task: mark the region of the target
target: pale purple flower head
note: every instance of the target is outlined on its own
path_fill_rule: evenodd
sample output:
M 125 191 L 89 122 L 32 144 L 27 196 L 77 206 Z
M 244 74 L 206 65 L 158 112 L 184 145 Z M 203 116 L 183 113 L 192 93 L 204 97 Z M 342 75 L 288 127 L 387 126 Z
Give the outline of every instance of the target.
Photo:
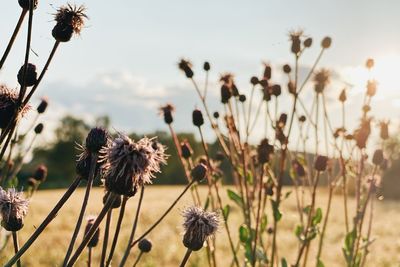
M 28 211 L 29 201 L 23 197 L 23 193 L 18 191 L 14 188 L 10 188 L 6 190 L 0 187 L 0 211 L 2 219 L 1 225 L 8 231 L 17 231 L 21 229 L 24 225 L 23 220 Z

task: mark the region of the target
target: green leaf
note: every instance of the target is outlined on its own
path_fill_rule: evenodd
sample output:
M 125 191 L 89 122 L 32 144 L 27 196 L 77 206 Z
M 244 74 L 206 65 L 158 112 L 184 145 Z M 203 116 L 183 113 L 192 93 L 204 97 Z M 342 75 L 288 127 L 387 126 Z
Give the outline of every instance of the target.
M 291 195 L 292 191 L 289 191 L 285 193 L 284 198 L 285 199 L 286 199 Z
M 295 230 L 295 234 L 298 238 L 300 241 L 304 241 L 304 235 L 303 237 L 304 227 L 301 225 L 297 225 Z
M 324 263 L 319 259 L 318 259 L 317 263 L 317 267 L 325 267 Z
M 321 222 L 322 218 L 322 212 L 321 208 L 317 208 L 316 212 L 312 220 L 312 225 L 314 226 Z
M 236 193 L 233 191 L 229 189 L 227 191 L 228 197 L 238 205 L 241 207 L 243 207 L 243 201 L 242 197 L 241 197 Z
M 18 187 L 18 179 L 15 175 L 14 177 L 10 179 L 7 182 L 7 186 L 5 187 L 10 188 L 14 188 Z
M 281 219 L 282 215 L 282 214 L 279 209 L 279 206 L 276 201 L 272 200 L 271 199 L 271 203 L 273 211 L 273 216 L 275 221 L 279 221 Z
M 282 258 L 281 261 L 281 266 L 284 267 L 288 267 L 288 266 L 287 262 L 285 258 Z
M 241 225 L 239 228 L 239 234 L 240 240 L 242 243 L 246 243 L 247 241 L 251 240 L 250 232 L 247 226 L 245 225 Z
M 268 223 L 268 219 L 266 214 L 264 214 L 261 219 L 260 230 L 261 234 L 264 230 L 265 231 L 266 228 Z
M 223 216 L 225 221 L 227 221 L 228 217 L 230 213 L 230 206 L 227 204 L 222 210 Z
M 311 205 L 307 205 L 307 206 L 303 208 L 303 212 L 308 215 L 309 214 L 311 209 Z

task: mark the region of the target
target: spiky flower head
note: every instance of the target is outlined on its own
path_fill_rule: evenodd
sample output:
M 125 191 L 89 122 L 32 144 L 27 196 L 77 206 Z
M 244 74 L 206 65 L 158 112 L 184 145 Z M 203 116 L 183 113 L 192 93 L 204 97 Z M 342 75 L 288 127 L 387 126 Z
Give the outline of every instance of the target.
M 27 214 L 28 210 L 29 201 L 23 197 L 23 193 L 18 191 L 14 188 L 7 189 L 7 191 L 0 187 L 0 211 L 2 219 L 1 224 L 7 231 L 18 231 L 23 227 L 24 223 L 24 218 Z
M 101 127 L 95 127 L 90 130 L 86 138 L 85 145 L 88 150 L 92 153 L 98 153 L 101 149 L 109 144 L 109 136 L 110 136 L 107 130 Z
M 79 35 L 81 31 L 84 26 L 84 19 L 88 18 L 85 13 L 86 9 L 83 5 L 79 6 L 68 4 L 59 8 L 56 13 L 54 18 L 57 23 L 56 24 L 52 31 L 52 35 L 57 41 L 64 42 L 68 42 L 71 38 L 74 33 Z
M 102 168 L 103 176 L 107 190 L 119 194 L 130 197 L 135 194 L 139 186 L 152 183 L 152 179 L 155 177 L 155 173 L 161 172 L 160 171 L 161 164 L 166 164 L 167 155 L 165 153 L 165 147 L 157 142 L 154 137 L 150 139 L 145 137 L 136 142 L 135 142 L 127 136 L 123 134 L 119 134 L 119 136 L 113 140 L 112 145 L 103 149 L 101 153 L 104 153 L 101 160 L 105 162 Z
M 15 90 L 11 89 L 4 85 L 0 85 L 0 119 L 1 117 L 0 124 L 0 128 L 2 129 L 6 128 L 13 118 L 18 104 L 19 93 Z M 19 113 L 18 112 L 17 120 L 21 118 L 23 116 L 29 111 L 30 107 L 29 105 L 25 105 Z
M 184 234 L 183 241 L 184 246 L 194 251 L 197 251 L 201 249 L 206 239 L 211 237 L 215 234 L 218 229 L 219 225 L 219 217 L 217 213 L 204 211 L 202 208 L 194 206 L 186 208 L 181 215 L 185 218 L 184 219 L 183 227 L 185 232 Z
M 325 69 L 321 69 L 317 72 L 316 72 L 314 76 L 315 90 L 318 93 L 322 93 L 326 86 L 329 84 L 330 80 L 330 74 L 329 70 Z

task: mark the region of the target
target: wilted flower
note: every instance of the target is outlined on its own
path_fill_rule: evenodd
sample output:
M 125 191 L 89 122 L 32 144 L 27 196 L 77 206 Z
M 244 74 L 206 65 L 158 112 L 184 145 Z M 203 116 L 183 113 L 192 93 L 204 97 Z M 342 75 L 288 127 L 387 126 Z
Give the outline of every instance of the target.
M 48 171 L 47 167 L 43 164 L 42 164 L 37 167 L 35 172 L 33 176 L 34 179 L 38 181 L 43 182 L 45 181 L 47 177 Z
M 330 72 L 326 69 L 322 69 L 316 73 L 315 74 L 314 76 L 315 90 L 318 93 L 322 93 L 325 88 L 330 81 Z
M 68 5 L 60 7 L 55 15 L 56 24 L 52 31 L 52 34 L 55 39 L 60 42 L 68 42 L 72 37 L 74 33 L 79 35 L 84 25 L 84 19 L 88 18 L 86 14 L 85 15 L 86 8 L 83 6 L 76 7 L 78 6 L 68 4 Z
M 97 230 L 95 232 L 87 245 L 87 247 L 96 247 L 99 241 L 100 233 L 100 228 L 97 228 Z M 84 233 L 86 235 L 90 230 L 94 223 L 96 219 L 96 217 L 94 216 L 88 216 L 87 221 L 87 222 Z
M 102 154 L 101 159 L 104 163 L 102 167 L 103 176 L 107 190 L 119 194 L 130 197 L 136 193 L 138 187 L 147 184 L 152 183 L 152 179 L 155 177 L 155 173 L 160 172 L 160 164 L 166 164 L 166 154 L 164 153 L 165 149 L 162 145 L 157 143 L 154 138 L 150 139 L 145 137 L 136 142 L 135 142 L 125 135 L 121 134 L 116 138 L 114 139 L 110 147 L 106 147 L 101 150 Z
M 185 74 L 187 78 L 192 78 L 194 75 L 192 68 L 192 63 L 189 61 L 184 59 L 180 59 L 182 60 L 178 63 L 179 70 L 180 68 Z
M 47 98 L 43 97 L 42 99 L 41 97 L 41 101 L 37 108 L 37 111 L 39 114 L 44 113 L 47 108 L 48 104 L 48 102 Z
M 325 156 L 318 155 L 316 159 L 314 165 L 315 170 L 320 171 L 320 172 L 325 171 L 327 167 L 328 160 L 329 159 Z
M 17 79 L 19 84 L 22 86 L 30 87 L 36 84 L 37 80 L 37 76 L 36 67 L 34 64 L 29 63 L 27 64 L 26 73 L 25 70 L 25 65 L 22 66 L 19 71 L 17 75 Z M 24 73 L 25 75 L 25 81 L 24 78 Z
M 301 30 L 297 30 L 299 31 L 292 31 L 289 33 L 290 37 L 290 39 L 292 42 L 291 49 L 292 53 L 296 54 L 297 55 L 300 53 L 301 49 L 301 38 L 303 34 L 303 31 Z
M 141 239 L 138 244 L 138 247 L 140 251 L 146 253 L 150 252 L 152 248 L 152 244 L 151 241 L 145 238 L 143 239 Z
M 110 136 L 107 130 L 101 127 L 95 127 L 90 130 L 86 138 L 85 145 L 85 146 L 89 152 L 93 153 L 97 153 L 104 147 L 108 145 L 110 141 L 109 140 Z
M 184 220 L 183 226 L 185 233 L 184 232 L 183 242 L 184 246 L 191 250 L 196 251 L 200 250 L 203 246 L 204 242 L 215 234 L 218 229 L 219 225 L 219 221 L 218 214 L 214 212 L 209 212 L 205 211 L 201 208 L 192 206 L 184 210 L 182 216 L 183 214 Z
M 0 123 L 0 127 L 1 129 L 5 129 L 11 121 L 13 119 L 17 106 L 19 95 L 19 93 L 15 90 L 10 89 L 4 85 L 0 85 L 0 119 L 1 117 Z M 24 107 L 18 114 L 17 120 L 21 117 L 25 115 L 30 108 L 29 104 L 24 106 Z
M 269 144 L 269 143 L 268 139 L 263 139 L 257 147 L 257 154 L 259 163 L 263 164 L 269 162 L 270 159 L 272 154 L 274 153 L 274 149 L 273 145 Z
M 171 124 L 173 122 L 173 118 L 172 114 L 175 110 L 175 108 L 172 104 L 168 103 L 165 105 L 160 107 L 159 109 L 160 113 L 163 117 L 166 124 Z
M 203 163 L 200 163 L 195 166 L 191 171 L 191 175 L 193 179 L 194 180 L 199 182 L 206 178 L 207 172 L 208 171 L 207 162 Z
M 6 191 L 0 187 L 0 211 L 2 219 L 1 225 L 8 231 L 18 231 L 23 227 L 24 223 L 24 217 L 26 216 L 28 209 L 29 201 L 23 197 L 23 193 L 18 191 L 14 188 L 10 188 Z

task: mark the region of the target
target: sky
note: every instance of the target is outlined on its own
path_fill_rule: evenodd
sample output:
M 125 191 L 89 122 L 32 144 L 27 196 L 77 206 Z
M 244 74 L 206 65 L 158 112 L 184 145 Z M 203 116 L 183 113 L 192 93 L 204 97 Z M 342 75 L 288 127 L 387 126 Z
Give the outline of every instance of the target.
M 319 66 L 330 69 L 338 79 L 330 84 L 330 97 L 334 98 L 345 84 L 350 84 L 349 120 L 355 125 L 360 108 L 360 100 L 369 75 L 363 67 L 367 58 L 375 58 L 377 68 L 373 75 L 379 82 L 378 92 L 372 106 L 378 118 L 389 117 L 395 126 L 400 114 L 400 89 L 396 79 L 400 64 L 400 19 L 398 15 L 400 1 L 354 0 L 282 0 L 267 1 L 209 0 L 197 1 L 187 0 L 153 1 L 103 1 L 86 0 L 71 3 L 85 4 L 89 18 L 81 34 L 69 42 L 61 45 L 38 92 L 32 101 L 36 104 L 41 96 L 47 96 L 50 101 L 49 110 L 43 119 L 50 128 L 55 127 L 59 118 L 64 114 L 79 116 L 91 121 L 95 116 L 110 115 L 113 127 L 119 131 L 144 133 L 158 129 L 167 130 L 157 113 L 157 107 L 169 101 L 177 107 L 175 128 L 179 131 L 195 131 L 190 126 L 192 108 L 202 106 L 191 84 L 177 68 L 177 63 L 181 57 L 189 58 L 194 63 L 195 77 L 201 85 L 205 77 L 200 68 L 205 60 L 211 61 L 212 71 L 210 77 L 211 86 L 208 101 L 212 109 L 217 107 L 219 92 L 217 81 L 220 74 L 227 72 L 234 73 L 240 90 L 248 95 L 250 88 L 249 77 L 262 74 L 262 62 L 269 62 L 276 70 L 273 79 L 278 82 L 286 82 L 280 70 L 284 63 L 293 64 L 293 56 L 290 52 L 288 32 L 300 28 L 314 40 L 313 47 L 301 58 L 301 66 L 305 69 L 309 68 L 318 54 L 320 41 L 325 35 L 333 38 L 333 45 L 323 56 Z M 57 0 L 47 1 L 41 0 L 35 13 L 32 45 L 32 49 L 38 56 L 31 54 L 31 61 L 41 69 L 54 42 L 50 32 L 54 24 L 53 15 L 58 7 L 67 2 Z M 25 28 L 21 32 L 0 76 L 0 82 L 12 87 L 17 87 L 16 72 L 23 63 L 26 34 Z M 4 51 L 5 47 L 21 11 L 16 0 L 2 3 L 0 22 L 0 51 Z M 290 102 L 283 102 L 279 111 L 289 112 Z M 332 102 L 328 107 L 334 111 L 339 107 Z M 311 105 L 311 98 L 304 97 L 305 105 Z M 206 135 L 211 139 L 211 132 Z

